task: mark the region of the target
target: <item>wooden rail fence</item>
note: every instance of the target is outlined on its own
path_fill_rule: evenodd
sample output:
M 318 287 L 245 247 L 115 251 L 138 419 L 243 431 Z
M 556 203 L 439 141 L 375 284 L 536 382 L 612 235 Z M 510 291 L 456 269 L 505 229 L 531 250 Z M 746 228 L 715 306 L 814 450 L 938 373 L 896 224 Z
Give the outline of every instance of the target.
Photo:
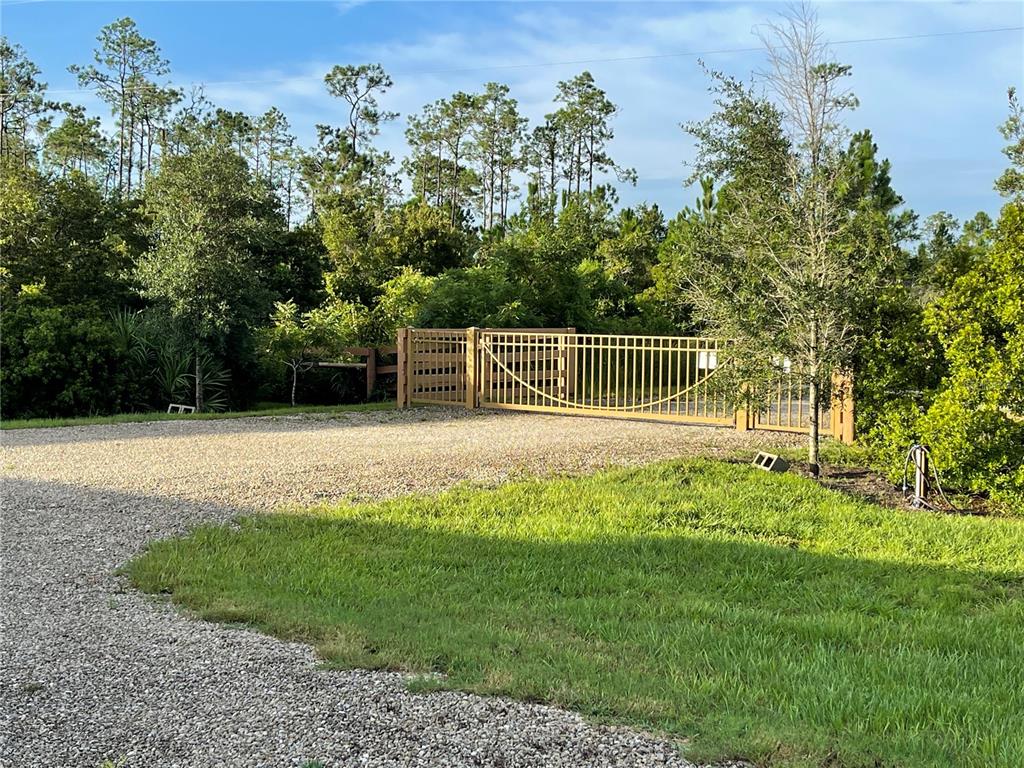
M 713 379 L 725 361 L 725 342 L 715 338 L 593 334 L 578 334 L 574 328 L 501 329 L 432 329 L 406 328 L 398 331 L 398 406 L 423 403 L 609 417 L 634 418 L 794 432 L 807 432 L 810 413 L 806 392 L 798 376 L 789 372 L 778 381 L 763 407 L 754 412 L 734 408 Z M 848 381 L 836 383 L 837 399 L 821 413 L 821 431 L 848 443 L 853 441 L 853 404 Z
M 378 348 L 364 347 L 348 347 L 343 350 L 346 355 L 363 358 L 362 362 L 349 362 L 321 361 L 315 364 L 320 368 L 355 369 L 365 370 L 366 397 L 367 401 L 373 397 L 379 375 L 398 374 L 400 369 L 398 364 L 381 364 L 378 358 L 396 355 L 398 351 L 397 347 L 382 347 Z M 388 383 L 384 386 L 388 393 L 393 392 L 398 395 L 398 386 Z

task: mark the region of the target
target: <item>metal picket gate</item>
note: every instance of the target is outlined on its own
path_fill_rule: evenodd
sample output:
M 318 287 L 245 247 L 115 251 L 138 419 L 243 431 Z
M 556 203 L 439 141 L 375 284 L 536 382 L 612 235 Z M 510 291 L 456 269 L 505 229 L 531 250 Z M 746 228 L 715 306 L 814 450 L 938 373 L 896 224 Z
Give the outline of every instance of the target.
M 418 403 L 442 404 L 575 415 L 659 420 L 750 429 L 807 432 L 810 417 L 806 388 L 794 373 L 786 372 L 775 385 L 758 412 L 736 410 L 712 380 L 724 361 L 726 342 L 716 338 L 604 334 L 578 334 L 574 328 L 478 329 L 432 329 L 404 328 L 398 333 L 398 405 Z M 853 441 L 853 404 L 847 379 L 834 388 L 840 397 L 821 412 L 821 431 L 848 443 Z

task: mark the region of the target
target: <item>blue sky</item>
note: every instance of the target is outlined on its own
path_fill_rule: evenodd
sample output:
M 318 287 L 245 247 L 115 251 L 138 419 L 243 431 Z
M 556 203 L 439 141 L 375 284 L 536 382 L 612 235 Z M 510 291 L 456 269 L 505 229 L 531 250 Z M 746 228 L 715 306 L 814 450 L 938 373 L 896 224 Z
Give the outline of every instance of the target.
M 554 66 L 521 65 L 756 47 L 754 28 L 781 10 L 773 3 L 659 3 L 139 2 L 51 2 L 47 0 L 1 0 L 0 29 L 41 67 L 55 98 L 82 102 L 99 114 L 107 110 L 90 95 L 78 93 L 66 66 L 89 61 L 99 27 L 125 14 L 135 18 L 143 34 L 156 40 L 171 63 L 175 84 L 206 83 L 205 93 L 220 106 L 255 113 L 275 104 L 286 113 L 302 143 L 312 143 L 315 122 L 341 124 L 343 111 L 323 90 L 322 75 L 335 63 L 381 62 L 396 80 L 384 106 L 406 115 L 457 90 L 474 90 L 490 79 L 508 83 L 526 115 L 535 121 L 549 111 L 557 82 L 588 68 L 620 109 L 610 154 L 621 164 L 637 168 L 640 183 L 634 188 L 619 187 L 622 202 L 657 201 L 670 215 L 695 197 L 682 183 L 694 148 L 678 124 L 707 116 L 711 106 L 705 78 L 693 56 Z M 982 209 L 997 214 L 1000 202 L 991 185 L 1005 164 L 996 127 L 1006 116 L 1006 86 L 1024 86 L 1024 35 L 1020 31 L 835 46 L 836 59 L 853 65 L 852 86 L 862 105 L 847 117 L 849 129 L 871 128 L 882 154 L 893 162 L 894 188 L 923 216 L 942 208 L 963 219 Z M 827 37 L 834 41 L 1024 25 L 1024 3 L 1012 2 L 819 3 L 818 14 Z M 706 54 L 707 64 L 744 78 L 764 64 L 761 53 Z M 380 146 L 402 156 L 404 116 L 382 132 Z

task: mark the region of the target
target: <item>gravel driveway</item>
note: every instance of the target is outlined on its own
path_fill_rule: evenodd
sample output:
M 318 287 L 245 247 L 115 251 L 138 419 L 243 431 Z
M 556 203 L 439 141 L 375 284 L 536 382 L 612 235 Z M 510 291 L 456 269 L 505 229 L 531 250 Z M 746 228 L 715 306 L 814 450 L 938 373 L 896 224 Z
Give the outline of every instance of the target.
M 573 714 L 547 707 L 457 693 L 409 694 L 397 673 L 323 671 L 308 646 L 281 642 L 249 630 L 199 622 L 130 589 L 113 571 L 154 538 L 181 534 L 194 525 L 287 504 L 385 497 L 416 491 L 434 491 L 464 480 L 491 484 L 521 473 L 578 471 L 682 455 L 721 453 L 793 440 L 784 436 L 647 423 L 440 409 L 415 409 L 334 416 L 167 422 L 3 432 L 2 623 L 3 656 L 0 677 L 0 766 L 97 768 L 106 758 L 125 766 L 300 766 L 313 759 L 325 765 L 484 766 L 685 765 L 672 745 L 628 730 L 596 727 Z

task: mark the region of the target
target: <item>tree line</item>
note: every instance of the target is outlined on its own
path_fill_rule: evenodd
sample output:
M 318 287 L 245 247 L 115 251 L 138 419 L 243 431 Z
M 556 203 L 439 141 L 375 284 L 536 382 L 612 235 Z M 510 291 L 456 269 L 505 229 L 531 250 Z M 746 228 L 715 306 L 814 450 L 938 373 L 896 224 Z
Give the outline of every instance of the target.
M 0 39 L 0 131 L 2 406 L 3 418 L 87 414 L 151 408 L 187 398 L 201 408 L 243 407 L 262 399 L 336 400 L 354 396 L 353 381 L 310 371 L 314 358 L 339 355 L 346 345 L 390 344 L 399 326 L 573 326 L 590 331 L 710 334 L 735 339 L 735 361 L 728 369 L 753 401 L 784 371 L 798 371 L 813 403 L 828 403 L 833 371 L 854 372 L 858 426 L 880 464 L 896 472 L 909 442 L 927 440 L 953 485 L 1017 501 L 1024 488 L 1024 359 L 1020 212 L 1024 167 L 1021 109 L 1011 88 L 1005 135 L 1009 167 L 995 185 L 1008 200 L 996 221 L 984 213 L 962 223 L 941 212 L 922 218 L 905 207 L 869 130 L 846 128 L 858 103 L 848 85 L 851 68 L 833 61 L 812 13 L 801 7 L 763 28 L 767 69 L 748 80 L 705 68 L 715 105 L 707 119 L 682 126 L 698 149 L 689 182 L 700 186 L 698 200 L 669 217 L 656 205 L 619 206 L 615 185 L 635 183 L 636 173 L 612 159 L 617 107 L 588 71 L 554 84 L 551 112 L 531 126 L 507 85 L 489 81 L 475 93 L 457 92 L 405 117 L 407 152 L 401 164 L 376 144 L 382 126 L 401 117 L 386 108 L 392 79 L 379 64 L 337 65 L 324 78 L 325 95 L 346 105 L 342 125 L 316 125 L 314 146 L 301 147 L 281 109 L 250 115 L 219 108 L 199 90 L 175 87 L 168 60 L 128 17 L 101 29 L 92 61 L 69 66 L 82 88 L 93 89 L 109 108 L 113 130 L 78 105 L 52 101 L 41 73 L 20 45 Z M 812 470 L 818 465 L 816 417 L 807 449 Z

